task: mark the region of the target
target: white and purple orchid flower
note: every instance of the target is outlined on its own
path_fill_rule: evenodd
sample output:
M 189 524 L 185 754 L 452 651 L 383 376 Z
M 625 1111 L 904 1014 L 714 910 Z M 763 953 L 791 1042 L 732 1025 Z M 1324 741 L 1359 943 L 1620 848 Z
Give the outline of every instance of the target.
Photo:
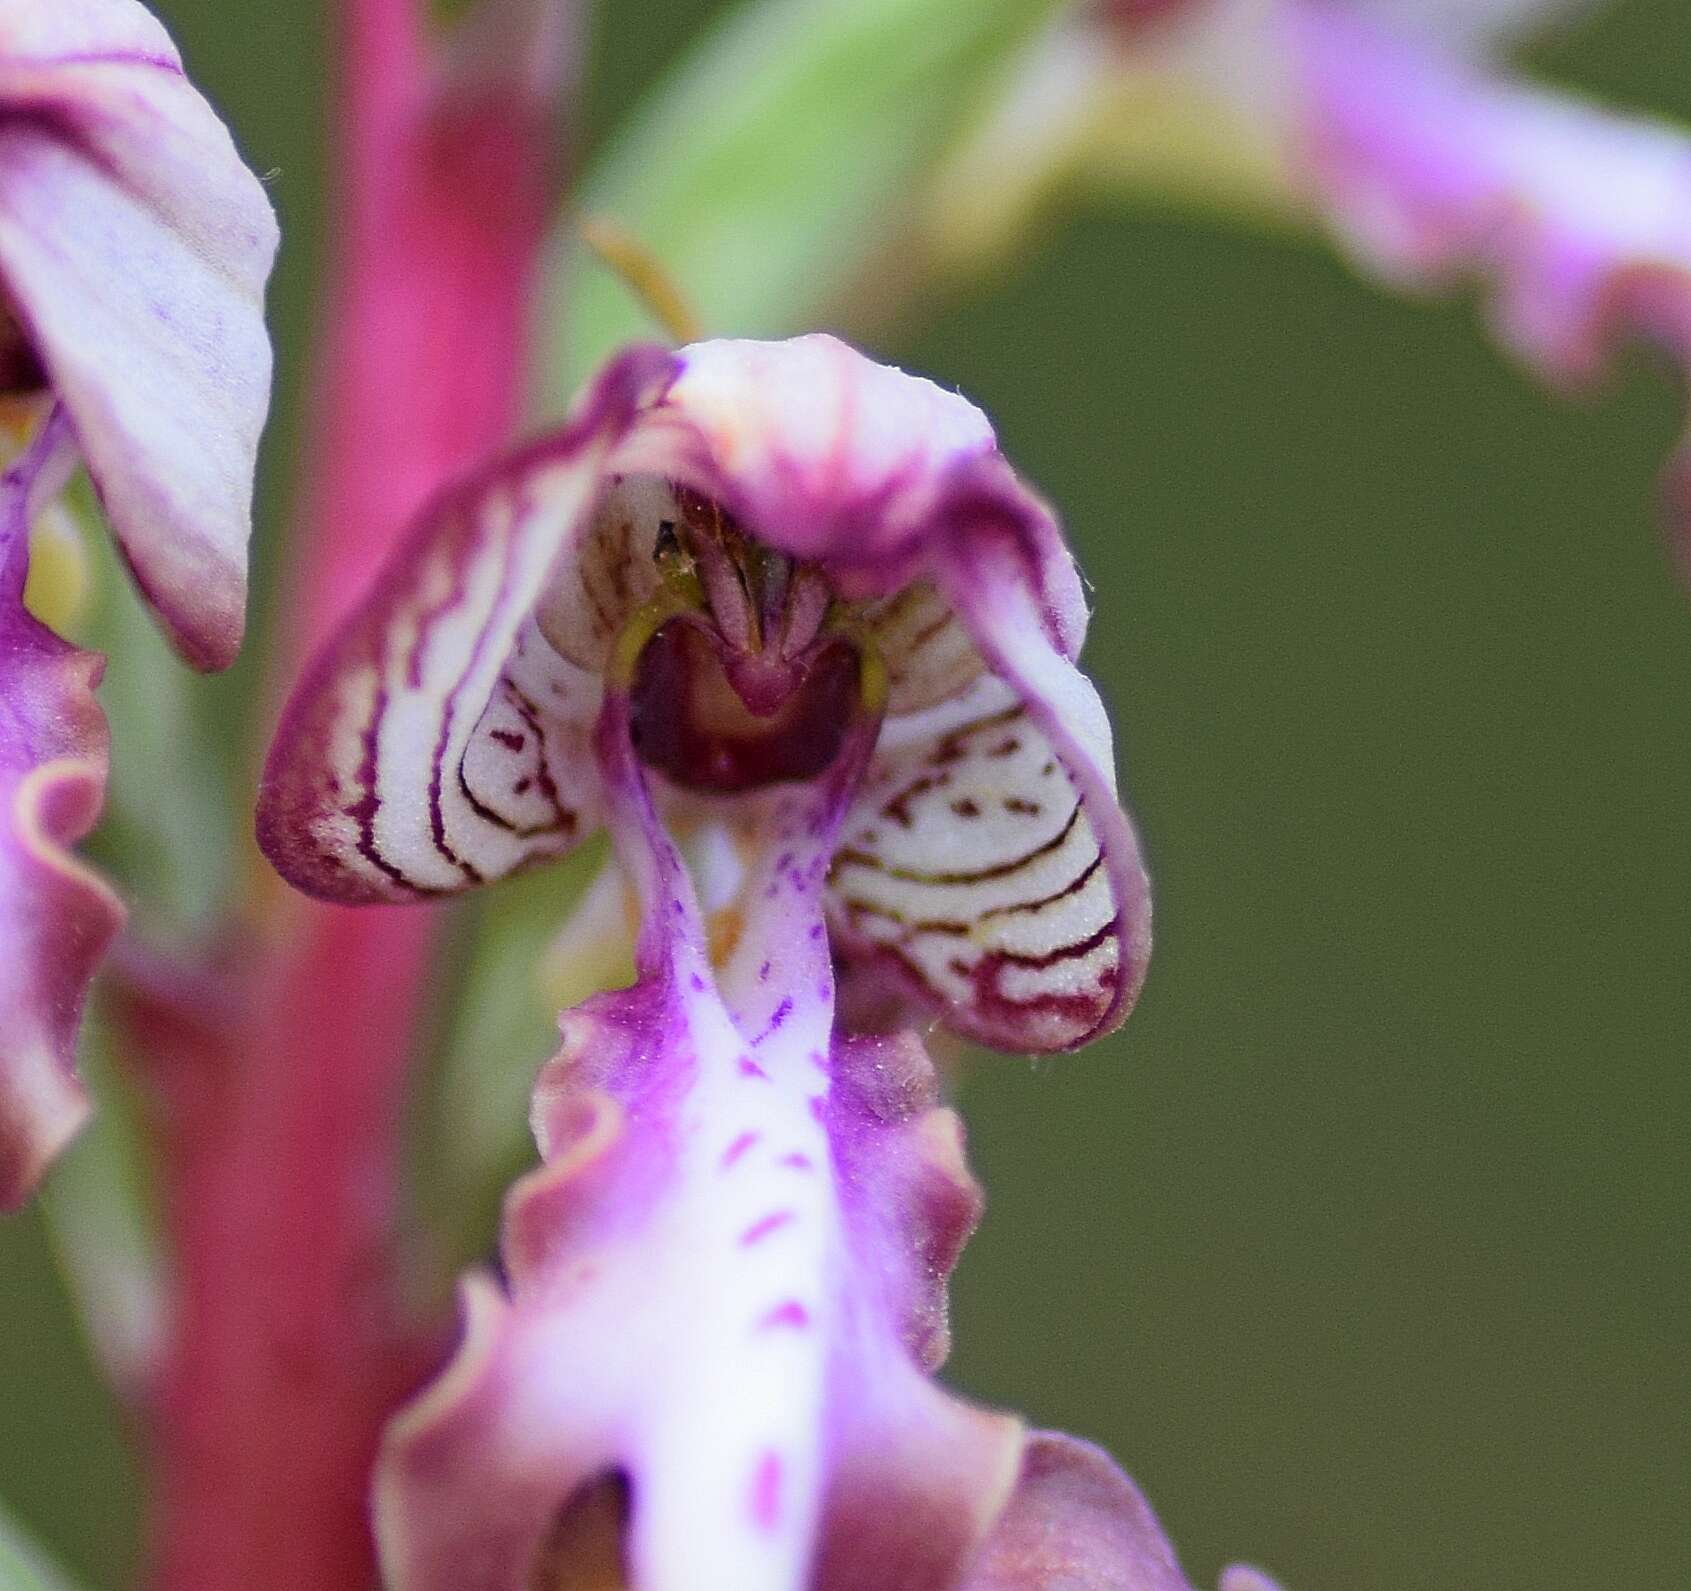
M 1424 293 L 1477 282 L 1488 295 L 1490 320 L 1501 343 L 1559 389 L 1590 385 L 1627 335 L 1660 345 L 1685 369 L 1691 358 L 1691 138 L 1666 123 L 1620 114 L 1500 72 L 1504 51 L 1533 30 L 1591 8 L 1577 0 L 1090 0 L 1069 9 L 1030 56 L 1016 86 L 958 166 L 953 226 L 967 237 L 996 228 L 1056 175 L 1078 168 L 1251 210 L 1290 211 L 1320 224 L 1363 269 L 1395 287 Z M 1691 444 L 1684 445 L 1667 473 L 1667 498 L 1678 553 L 1691 558 Z
M 203 669 L 230 663 L 242 637 L 253 468 L 269 394 L 270 353 L 261 298 L 278 237 L 269 205 L 216 115 L 189 82 L 165 31 L 135 0 L 0 0 L 0 380 L 20 452 L 0 489 L 0 1088 L 0 1208 L 20 1203 L 88 1110 L 74 1070 L 74 1041 L 88 981 L 122 918 L 115 896 L 67 853 L 99 815 L 106 777 L 106 728 L 93 694 L 103 662 L 59 639 L 23 606 L 32 518 L 80 457 L 135 581 L 184 658 Z
M 946 1352 L 945 1278 L 979 1208 L 954 1114 L 938 1106 L 932 1067 L 914 1034 L 850 1033 L 836 1014 L 836 971 L 883 981 L 904 1008 L 1003 1049 L 1071 1049 L 1121 1021 L 1139 987 L 1148 947 L 1148 896 L 1132 830 L 1117 801 L 1109 727 L 1095 690 L 1075 666 L 1086 615 L 1078 579 L 1051 512 L 1014 477 L 973 405 L 824 336 L 627 351 L 598 378 L 568 425 L 439 500 L 293 698 L 266 769 L 259 838 L 271 860 L 300 888 L 346 901 L 414 901 L 460 891 L 566 850 L 602 823 L 610 830 L 638 934 L 636 983 L 566 1014 L 563 1049 L 541 1075 L 533 1115 L 543 1161 L 509 1196 L 502 1282 L 471 1278 L 457 1356 L 391 1429 L 376 1491 L 378 1536 L 393 1587 L 511 1588 L 588 1582 L 593 1529 L 610 1529 L 612 1570 L 643 1591 L 696 1588 L 1185 1587 L 1169 1548 L 1133 1485 L 1096 1451 L 951 1399 L 928 1380 Z
M 260 843 L 286 878 L 311 893 L 346 901 L 415 901 L 455 893 L 569 850 L 630 800 L 628 768 L 652 784 L 665 823 L 708 859 L 724 898 L 705 903 L 719 963 L 737 944 L 760 961 L 789 952 L 795 923 L 763 915 L 753 935 L 744 879 L 773 868 L 767 888 L 803 869 L 770 851 L 769 788 L 838 778 L 841 792 L 809 867 L 816 893 L 798 926 L 819 957 L 889 981 L 960 1033 L 1011 1050 L 1075 1048 L 1120 1021 L 1138 990 L 1149 948 L 1148 897 L 1133 832 L 1117 802 L 1109 726 L 1095 690 L 1074 665 L 1087 617 L 1078 576 L 1050 511 L 1014 477 L 973 405 L 820 336 L 773 344 L 728 341 L 625 354 L 599 379 L 573 423 L 442 499 L 296 695 L 271 753 L 260 810 Z M 833 998 L 810 972 L 770 981 L 774 1030 Z M 601 726 L 619 712 L 639 756 L 626 768 Z

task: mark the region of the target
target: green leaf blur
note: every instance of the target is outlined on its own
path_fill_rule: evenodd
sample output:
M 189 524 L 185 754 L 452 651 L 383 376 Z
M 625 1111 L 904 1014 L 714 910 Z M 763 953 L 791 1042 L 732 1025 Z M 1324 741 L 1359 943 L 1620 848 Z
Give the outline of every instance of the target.
M 578 209 L 614 220 L 656 252 L 713 334 L 780 335 L 802 327 L 834 305 L 871 255 L 896 243 L 918 180 L 975 101 L 1054 4 L 1048 0 L 763 0 L 736 6 L 708 29 L 610 135 L 585 176 Z M 566 403 L 582 376 L 615 347 L 633 338 L 660 335 L 618 282 L 566 244 L 551 288 L 541 389 L 552 411 Z

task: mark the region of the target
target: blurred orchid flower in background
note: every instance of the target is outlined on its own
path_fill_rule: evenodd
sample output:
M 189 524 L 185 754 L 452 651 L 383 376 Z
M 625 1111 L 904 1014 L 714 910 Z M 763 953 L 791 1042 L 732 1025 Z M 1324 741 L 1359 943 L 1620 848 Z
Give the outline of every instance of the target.
M 1691 145 L 1681 130 L 1503 75 L 1503 55 L 1525 35 L 1591 8 L 1568 0 L 1093 0 L 1067 8 L 1034 44 L 1009 89 L 940 176 L 932 237 L 941 256 L 963 260 L 1006 247 L 1061 188 L 1078 184 L 1156 193 L 1245 216 L 1291 217 L 1323 227 L 1361 268 L 1400 290 L 1425 291 L 1478 282 L 1499 340 L 1552 383 L 1566 389 L 1591 383 L 1628 333 L 1663 346 L 1684 367 L 1691 356 Z M 1691 525 L 1685 482 L 1691 454 L 1681 454 L 1668 474 L 1670 512 L 1682 555 Z
M 0 369 L 15 447 L 26 449 L 6 478 L 0 530 L 0 986 L 0 1207 L 19 1204 L 88 1111 L 74 1065 L 77 1026 L 87 984 L 123 916 L 112 891 L 65 852 L 97 819 L 106 780 L 106 725 L 92 694 L 103 663 L 61 639 L 24 607 L 31 526 L 78 458 L 85 463 L 134 581 L 184 657 L 198 668 L 222 668 L 233 659 L 243 631 L 255 452 L 269 402 L 270 346 L 263 322 L 263 291 L 278 238 L 269 205 L 215 113 L 188 82 L 164 29 L 134 0 L 7 1 L 0 8 Z

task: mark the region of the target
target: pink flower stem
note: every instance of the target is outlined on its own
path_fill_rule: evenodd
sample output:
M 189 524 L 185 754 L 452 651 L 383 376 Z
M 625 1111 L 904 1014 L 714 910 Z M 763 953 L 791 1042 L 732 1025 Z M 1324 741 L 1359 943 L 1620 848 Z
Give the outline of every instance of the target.
M 137 1044 L 153 1053 L 164 1106 L 164 1202 L 175 1250 L 174 1345 L 159 1388 L 154 1584 L 174 1591 L 356 1591 L 375 1582 L 367 1513 L 368 1473 L 385 1418 L 428 1367 L 430 1333 L 408 1320 L 399 1283 L 400 1131 L 404 1091 L 433 940 L 434 914 L 426 910 L 328 908 L 260 886 L 247 910 L 255 941 L 217 1019 L 190 1000 L 137 1001 L 128 1014 Z M 298 555 L 282 644 L 283 686 L 368 583 L 403 523 L 444 480 L 509 439 L 524 394 L 524 317 L 552 199 L 553 95 L 520 74 L 451 75 L 424 36 L 419 0 L 341 0 L 333 198 L 335 223 L 302 512 L 290 543 Z

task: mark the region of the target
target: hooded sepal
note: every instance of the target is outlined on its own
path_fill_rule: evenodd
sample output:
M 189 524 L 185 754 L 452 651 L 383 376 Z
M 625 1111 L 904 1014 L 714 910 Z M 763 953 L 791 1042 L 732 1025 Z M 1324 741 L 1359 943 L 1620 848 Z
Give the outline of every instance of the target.
M 0 479 L 0 1208 L 15 1208 L 32 1192 L 49 1162 L 82 1125 L 90 1105 L 74 1068 L 77 1033 L 89 982 L 124 917 L 121 905 L 107 885 L 72 856 L 70 847 L 93 827 L 105 790 L 108 734 L 94 694 L 104 660 L 64 642 L 29 613 L 22 602 L 32 515 L 60 483 L 71 459 L 68 429 L 55 412 L 28 451 Z
M 600 819 L 588 734 L 599 699 L 599 681 L 556 655 L 538 634 L 531 617 L 554 565 L 582 534 L 597 498 L 607 452 L 624 435 L 652 386 L 670 375 L 672 360 L 659 349 L 636 349 L 607 367 L 563 430 L 443 494 L 426 509 L 376 586 L 295 690 L 267 759 L 258 809 L 258 843 L 284 878 L 310 893 L 349 902 L 416 901 L 460 891 L 573 847 Z
M 243 632 L 248 541 L 256 447 L 268 407 L 271 355 L 263 320 L 263 292 L 278 240 L 275 221 L 260 184 L 240 159 L 222 122 L 186 78 L 164 29 L 134 0 L 0 0 L 0 285 L 31 354 L 68 413 L 97 491 L 137 583 L 182 654 L 198 667 L 220 667 L 232 660 Z
M 834 873 L 834 914 L 839 941 L 848 957 L 872 960 L 955 1031 L 1005 1050 L 1047 1051 L 1079 1047 L 1120 1023 L 1140 990 L 1150 952 L 1150 895 L 1134 830 L 1117 797 L 1111 726 L 1095 687 L 1074 664 L 1086 620 L 1077 578 L 1050 513 L 994 454 L 959 466 L 934 510 L 932 578 L 985 666 L 970 688 L 928 709 L 889 717 L 875 761 L 848 823 Z

